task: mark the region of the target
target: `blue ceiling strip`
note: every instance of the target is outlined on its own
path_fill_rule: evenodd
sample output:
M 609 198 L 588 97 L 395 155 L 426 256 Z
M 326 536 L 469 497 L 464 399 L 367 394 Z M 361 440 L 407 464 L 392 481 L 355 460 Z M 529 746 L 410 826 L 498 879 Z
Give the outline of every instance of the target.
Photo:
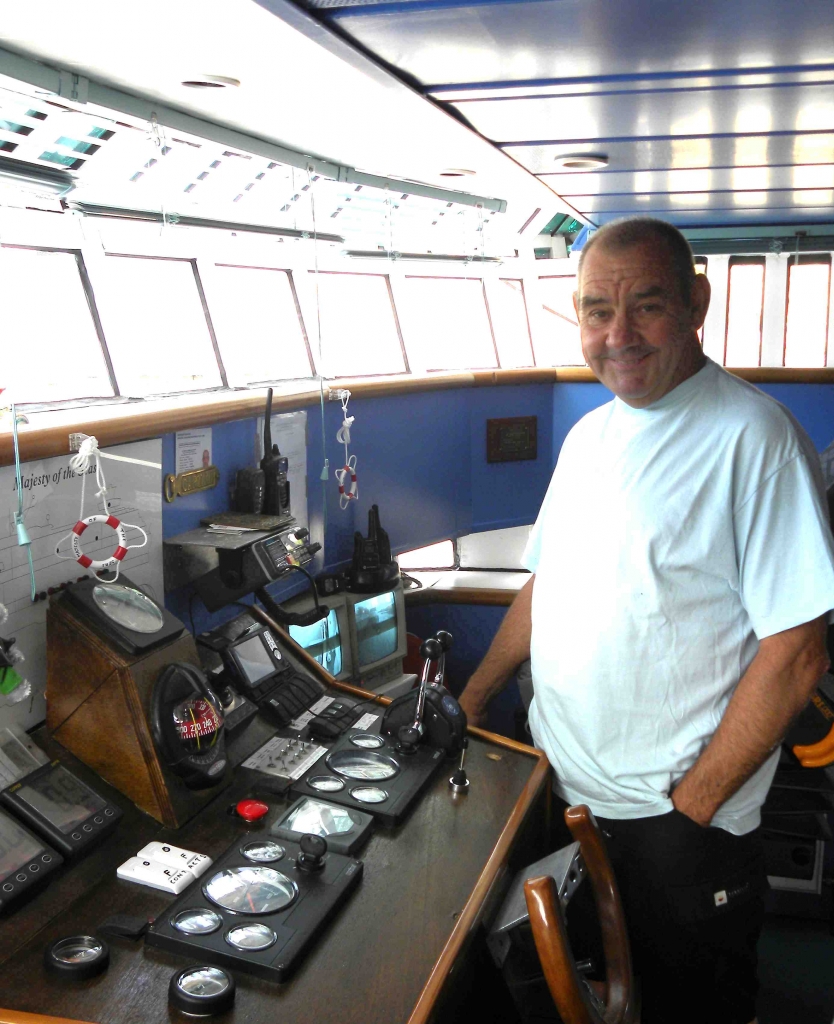
M 537 140 L 521 140 L 498 142 L 493 142 L 498 148 L 561 146 L 569 145 L 596 146 L 608 143 L 622 143 L 656 141 L 678 141 L 695 140 L 702 141 L 725 138 L 735 139 L 740 138 L 799 137 L 834 134 L 834 125 L 830 128 L 806 130 L 782 130 L 751 132 L 731 132 L 707 134 L 657 135 L 653 136 L 644 135 L 632 136 Z
M 615 197 L 653 196 L 685 195 L 719 195 L 723 194 L 738 195 L 767 195 L 783 192 L 792 194 L 796 192 L 809 193 L 819 192 L 830 193 L 832 190 L 831 186 L 820 186 L 818 187 L 792 187 L 749 189 L 713 189 L 709 188 L 665 191 L 660 190 L 646 191 L 642 190 L 630 191 L 566 194 L 567 199 L 576 199 L 591 196 L 596 199 L 606 200 Z
M 634 81 L 661 81 L 673 79 L 687 79 L 731 77 L 753 77 L 761 75 L 772 75 L 834 71 L 834 64 L 829 63 L 802 65 L 790 65 L 767 67 L 708 69 L 693 71 L 674 70 L 658 72 L 639 72 L 607 75 L 484 82 L 453 84 L 436 84 L 423 86 L 426 92 L 437 93 L 441 92 L 552 86 L 573 84 L 577 86 L 582 84 L 611 83 Z
M 764 168 L 768 170 L 784 168 L 809 167 L 823 167 L 834 166 L 834 161 L 821 161 L 819 162 L 748 164 L 687 166 L 682 168 L 676 167 L 659 166 L 634 168 L 628 167 L 602 168 L 584 172 L 550 171 L 544 171 L 536 172 L 536 176 L 540 178 L 556 177 L 560 179 L 562 184 L 567 184 L 570 178 L 579 180 L 583 174 L 604 175 L 619 175 L 631 173 L 666 173 L 672 171 L 688 172 L 701 170 L 716 171 L 728 171 L 751 168 Z M 551 186 L 556 183 L 547 183 Z
M 454 105 L 470 104 L 482 102 L 508 102 L 532 100 L 557 100 L 578 98 L 589 99 L 600 97 L 678 94 L 692 94 L 702 92 L 726 91 L 730 92 L 760 89 L 793 88 L 801 88 L 806 89 L 817 86 L 831 87 L 834 82 L 833 78 L 825 81 L 733 84 L 719 84 L 704 86 L 678 87 L 666 87 L 639 89 L 604 90 L 593 92 L 518 95 L 459 98 L 449 101 Z
M 554 0 L 478 0 L 477 4 L 466 0 L 388 0 L 378 3 L 348 3 L 343 6 L 332 6 L 328 3 L 318 4 L 313 0 L 309 7 L 328 20 L 340 20 L 351 17 L 380 15 L 418 11 L 452 10 L 534 3 L 552 3 Z

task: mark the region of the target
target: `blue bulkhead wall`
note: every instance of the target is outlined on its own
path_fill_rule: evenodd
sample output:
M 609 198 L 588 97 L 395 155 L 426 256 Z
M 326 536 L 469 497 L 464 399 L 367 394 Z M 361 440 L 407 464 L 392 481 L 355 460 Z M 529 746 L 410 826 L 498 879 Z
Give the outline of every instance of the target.
M 381 522 L 396 552 L 467 533 L 532 523 L 546 490 L 554 460 L 552 441 L 553 398 L 551 385 L 525 385 L 416 392 L 395 396 L 351 399 L 349 412 L 353 417 L 351 452 L 357 455 L 360 499 L 341 511 L 333 471 L 343 465 L 343 448 L 334 440 L 341 423 L 341 406 L 334 401 L 324 404 L 326 450 L 331 476 L 325 485 L 319 479 L 323 463 L 321 409 L 307 407 L 307 463 L 309 519 L 314 540 L 322 536 L 322 520 L 326 519 L 325 557 L 316 558 L 315 572 L 343 569 L 352 557 L 354 530 L 367 531 L 367 513 L 372 503 L 379 504 Z M 228 494 L 236 469 L 254 464 L 255 417 L 212 427 L 213 461 L 222 474 L 217 488 L 163 503 L 163 534 L 167 538 L 197 527 L 202 517 L 228 509 Z M 486 458 L 486 419 L 537 415 L 538 419 L 538 453 L 535 461 L 488 464 Z M 235 608 L 210 616 L 197 598 L 191 606 L 196 630 L 207 629 L 236 613 Z M 166 606 L 185 622 L 189 622 L 189 588 L 168 593 Z M 163 474 L 175 472 L 175 435 L 163 436 Z M 279 598 L 304 589 L 300 577 L 272 589 Z

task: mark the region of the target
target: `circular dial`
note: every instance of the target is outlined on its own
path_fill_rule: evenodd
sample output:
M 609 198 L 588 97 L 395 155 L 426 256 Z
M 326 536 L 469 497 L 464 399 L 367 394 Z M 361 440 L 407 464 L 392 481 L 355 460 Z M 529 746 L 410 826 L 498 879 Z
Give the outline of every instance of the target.
M 341 775 L 351 779 L 364 780 L 383 780 L 393 778 L 399 771 L 399 766 L 393 758 L 381 754 L 375 751 L 351 750 L 342 749 L 327 756 L 327 764 L 334 771 Z
M 169 986 L 169 1000 L 177 1008 L 190 1014 L 207 1016 L 227 1010 L 233 1005 L 235 996 L 235 983 L 233 977 L 224 970 L 213 966 L 192 966 L 176 972 L 172 977 Z
M 189 753 L 208 753 L 216 741 L 223 726 L 223 721 L 218 711 L 207 698 L 194 695 L 174 706 L 172 713 L 178 736 L 184 749 Z
M 216 874 L 204 884 L 203 891 L 210 900 L 225 909 L 235 913 L 248 914 L 262 914 L 280 911 L 290 905 L 297 895 L 297 885 L 281 873 L 271 868 L 256 866 L 241 866 L 226 869 Z
M 343 789 L 345 784 L 342 780 L 334 776 L 316 776 L 308 780 L 308 785 L 316 791 L 325 792 L 337 792 Z
M 226 936 L 226 941 L 234 947 L 243 950 L 258 951 L 273 945 L 277 938 L 276 932 L 266 925 L 257 923 L 236 926 L 230 929 Z
M 118 624 L 133 631 L 141 633 L 154 633 L 163 628 L 164 620 L 161 610 L 153 600 L 135 588 L 114 584 L 98 584 L 92 590 L 93 601 L 106 617 Z
M 368 804 L 377 804 L 383 802 L 388 799 L 388 793 L 383 789 L 373 786 L 362 786 L 353 788 L 349 794 L 355 799 L 360 802 Z
M 173 919 L 172 924 L 175 929 L 186 934 L 199 935 L 210 934 L 219 929 L 222 923 L 222 918 L 212 910 L 199 908 L 183 910 Z
M 365 733 L 356 733 L 350 737 L 351 743 L 358 747 L 366 749 L 375 749 L 383 746 L 384 742 L 383 738 L 377 734 Z
M 285 852 L 284 848 L 277 843 L 267 840 L 250 842 L 241 848 L 241 854 L 249 860 L 254 862 L 263 863 L 268 863 L 278 861 L 284 856 Z
M 60 939 L 48 946 L 45 952 L 45 966 L 54 973 L 59 973 L 80 980 L 93 977 L 101 972 L 108 966 L 110 957 L 109 948 L 102 940 L 90 935 L 76 935 Z

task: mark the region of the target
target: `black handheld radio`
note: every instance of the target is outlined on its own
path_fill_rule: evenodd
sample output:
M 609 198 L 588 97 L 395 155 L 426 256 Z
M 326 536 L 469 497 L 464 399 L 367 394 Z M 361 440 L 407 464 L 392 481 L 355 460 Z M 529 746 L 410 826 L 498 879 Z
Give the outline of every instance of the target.
M 281 455 L 277 444 L 272 444 L 271 433 L 271 419 L 273 390 L 269 388 L 267 394 L 267 400 L 264 427 L 264 455 L 259 465 L 264 474 L 264 500 L 263 511 L 268 515 L 290 515 L 290 485 L 287 477 L 288 467 L 288 458 Z

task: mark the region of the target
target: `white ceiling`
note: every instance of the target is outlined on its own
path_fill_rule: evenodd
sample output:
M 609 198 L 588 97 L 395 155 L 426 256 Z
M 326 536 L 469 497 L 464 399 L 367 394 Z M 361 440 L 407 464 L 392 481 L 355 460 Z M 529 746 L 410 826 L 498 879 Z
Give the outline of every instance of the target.
M 69 5 L 63 0 L 3 3 L 0 47 L 198 117 L 305 153 L 379 174 L 408 178 L 507 200 L 509 216 L 520 228 L 537 207 L 542 209 L 528 229 L 533 234 L 558 211 L 573 212 L 550 188 L 465 126 L 408 87 L 285 0 L 262 0 L 270 9 L 252 0 L 146 0 L 140 5 L 91 0 Z M 207 74 L 240 79 L 239 89 L 193 90 L 180 82 Z M 469 168 L 478 173 L 466 179 L 441 177 L 444 168 Z

